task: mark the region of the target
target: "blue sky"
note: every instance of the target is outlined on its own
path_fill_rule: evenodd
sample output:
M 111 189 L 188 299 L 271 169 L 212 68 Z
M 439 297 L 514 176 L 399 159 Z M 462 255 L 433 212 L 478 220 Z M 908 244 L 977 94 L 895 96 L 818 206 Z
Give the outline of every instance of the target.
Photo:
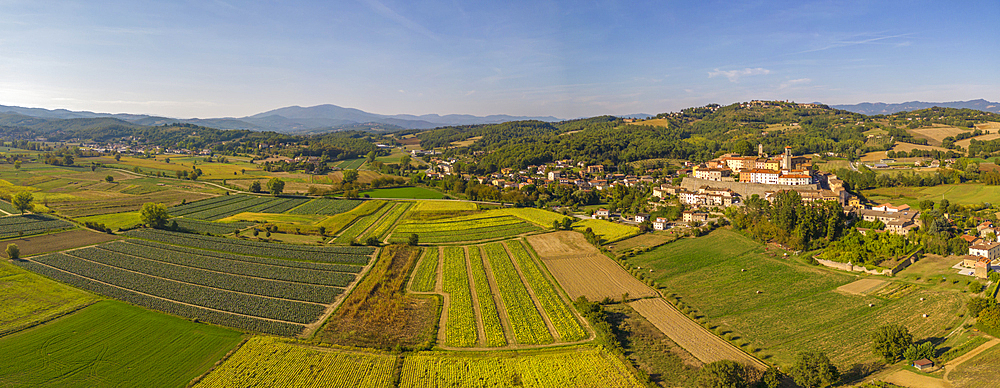
M 1000 102 L 1000 2 L 867 1 L 520 1 L 488 2 L 375 0 L 242 2 L 234 1 L 38 1 L 0 0 L 0 104 L 119 113 L 143 113 L 185 118 L 243 116 L 290 105 L 309 106 L 328 103 L 383 114 L 476 114 L 549 115 L 566 118 L 613 114 L 669 112 L 710 103 L 726 104 L 754 99 L 775 99 L 835 104 L 864 102 L 949 101 L 982 98 Z

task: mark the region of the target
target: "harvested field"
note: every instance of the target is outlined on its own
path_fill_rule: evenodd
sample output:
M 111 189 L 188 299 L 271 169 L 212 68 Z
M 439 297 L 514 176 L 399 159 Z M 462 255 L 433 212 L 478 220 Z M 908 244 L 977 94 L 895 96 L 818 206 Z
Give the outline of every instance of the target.
M 907 130 L 916 138 L 920 138 L 927 139 L 930 145 L 940 146 L 944 137 L 954 136 L 960 133 L 968 132 L 971 130 L 967 128 L 961 128 L 940 124 L 933 124 L 933 126 Z
M 64 232 L 3 241 L 3 245 L 12 243 L 17 244 L 23 257 L 29 256 L 42 253 L 58 251 L 89 245 L 97 244 L 122 238 L 118 236 L 102 233 L 85 229 L 78 229 Z
M 765 369 L 767 365 L 743 352 L 728 342 L 718 337 L 690 319 L 661 298 L 640 299 L 628 304 L 647 319 L 672 340 L 704 363 L 708 363 L 721 360 L 731 360 Z
M 612 250 L 617 254 L 635 249 L 640 250 L 659 246 L 671 241 L 678 239 L 669 232 L 655 232 L 653 233 L 646 233 L 614 243 L 613 245 L 608 245 L 607 248 Z
M 994 130 L 994 133 L 979 136 L 972 138 L 962 140 L 954 143 L 956 145 L 967 149 L 971 143 L 971 140 L 974 139 L 978 141 L 985 141 L 994 140 L 1000 138 L 1000 133 L 996 133 Z
M 526 238 L 552 274 L 573 300 L 584 295 L 590 300 L 601 300 L 605 298 L 621 298 L 623 294 L 628 293 L 630 297 L 657 296 L 656 292 L 652 289 L 633 277 L 615 262 L 602 254 L 585 240 L 582 234 L 569 231 L 563 231 L 547 234 L 530 236 Z
M 884 286 L 887 282 L 884 280 L 871 278 L 867 279 L 863 279 L 838 287 L 836 290 L 843 293 L 858 295 L 866 295 Z

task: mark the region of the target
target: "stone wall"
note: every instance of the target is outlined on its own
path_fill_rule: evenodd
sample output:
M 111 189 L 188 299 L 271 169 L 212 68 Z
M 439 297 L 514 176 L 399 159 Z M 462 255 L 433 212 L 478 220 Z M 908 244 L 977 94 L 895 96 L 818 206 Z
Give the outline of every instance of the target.
M 790 190 L 819 190 L 819 184 L 814 184 L 795 186 L 783 185 L 761 184 L 737 182 L 713 181 L 690 177 L 684 177 L 680 186 L 690 191 L 695 191 L 704 186 L 709 186 L 715 188 L 720 188 L 729 189 L 738 194 L 746 199 L 755 194 L 763 198 L 768 191 Z
M 901 260 L 894 268 L 888 269 L 868 269 L 862 266 L 856 266 L 851 263 L 844 263 L 821 259 L 814 257 L 819 264 L 832 268 L 852 272 L 862 272 L 870 274 L 879 275 L 892 276 L 914 263 L 919 259 L 922 249 L 919 249 Z

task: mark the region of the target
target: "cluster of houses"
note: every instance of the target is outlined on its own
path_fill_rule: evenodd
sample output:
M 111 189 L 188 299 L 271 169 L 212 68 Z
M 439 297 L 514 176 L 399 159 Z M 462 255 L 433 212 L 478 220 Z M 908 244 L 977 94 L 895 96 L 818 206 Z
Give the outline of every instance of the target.
M 605 174 L 604 165 L 588 165 L 582 162 L 574 163 L 569 160 L 561 160 L 548 164 L 539 166 L 533 165 L 521 170 L 514 170 L 510 168 L 505 168 L 498 172 L 484 176 L 466 175 L 466 179 L 475 180 L 482 184 L 491 184 L 501 189 L 514 188 L 519 189 L 529 185 L 543 185 L 554 184 L 575 186 L 578 190 L 605 190 L 617 185 L 631 187 L 642 184 L 654 184 L 657 180 L 651 176 L 640 176 L 620 174 Z M 432 167 L 425 172 L 425 176 L 431 179 L 440 179 L 446 176 L 458 173 L 455 168 L 456 159 L 444 160 L 432 157 L 431 161 Z M 570 172 L 575 169 L 579 171 Z
M 903 205 L 895 206 L 889 203 L 868 207 L 862 207 L 858 208 L 852 207 L 844 210 L 849 213 L 853 213 L 861 219 L 871 222 L 880 221 L 885 225 L 885 231 L 900 235 L 905 235 L 915 228 L 919 227 L 920 222 L 919 217 L 920 212 L 911 209 L 909 205 Z M 858 229 L 863 234 L 867 233 L 868 229 L 862 228 Z
M 693 177 L 713 181 L 736 181 L 736 175 L 739 182 L 761 184 L 796 186 L 809 185 L 815 183 L 812 172 L 808 167 L 811 163 L 810 159 L 805 156 L 792 157 L 790 147 L 786 147 L 780 158 L 769 158 L 763 151 L 762 145 L 758 145 L 758 156 L 742 156 L 735 154 L 727 154 L 694 168 Z

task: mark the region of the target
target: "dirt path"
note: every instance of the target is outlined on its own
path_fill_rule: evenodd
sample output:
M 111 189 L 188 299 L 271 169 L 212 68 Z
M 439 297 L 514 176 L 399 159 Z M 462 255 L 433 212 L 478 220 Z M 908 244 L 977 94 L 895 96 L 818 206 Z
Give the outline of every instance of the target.
M 486 339 L 485 326 L 483 322 L 479 299 L 476 290 L 476 283 L 471 271 L 470 256 L 468 252 L 469 247 L 464 247 L 466 274 L 468 278 L 470 289 L 471 298 L 476 325 L 478 339 L 477 343 L 482 347 L 486 347 Z M 474 250 L 479 248 L 473 247 Z
M 922 375 L 906 370 L 899 370 L 886 376 L 882 379 L 883 381 L 905 387 L 938 388 L 953 388 L 953 385 L 943 379 Z
M 555 343 L 562 342 L 561 336 L 555 328 L 550 318 L 538 299 L 534 289 L 527 280 L 516 259 L 515 259 L 506 242 L 501 243 L 508 255 L 508 259 L 512 264 L 521 282 L 527 290 L 535 308 L 540 314 Z
M 1000 343 L 1000 339 L 993 339 L 968 352 L 967 353 L 948 362 L 944 366 L 944 380 L 950 383 L 949 374 L 960 365 L 965 362 L 974 357 Z

